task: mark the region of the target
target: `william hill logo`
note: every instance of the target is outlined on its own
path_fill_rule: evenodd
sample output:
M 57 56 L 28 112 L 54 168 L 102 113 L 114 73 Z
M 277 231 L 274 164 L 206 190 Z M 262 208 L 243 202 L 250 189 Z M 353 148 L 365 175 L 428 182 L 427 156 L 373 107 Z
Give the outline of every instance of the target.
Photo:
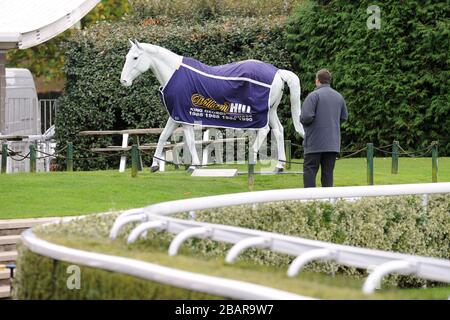
M 214 99 L 210 98 L 203 97 L 202 95 L 196 93 L 191 96 L 191 101 L 195 106 L 212 110 L 220 111 L 226 113 L 234 113 L 251 114 L 251 107 L 243 104 L 225 102 L 222 104 L 217 103 Z

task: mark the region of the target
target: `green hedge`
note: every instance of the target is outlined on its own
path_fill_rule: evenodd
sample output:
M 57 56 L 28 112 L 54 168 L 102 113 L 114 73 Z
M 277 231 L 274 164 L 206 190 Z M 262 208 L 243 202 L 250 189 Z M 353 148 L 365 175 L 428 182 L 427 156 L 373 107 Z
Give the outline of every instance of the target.
M 193 57 L 207 64 L 216 65 L 252 58 L 267 61 L 281 68 L 292 69 L 292 62 L 285 47 L 283 35 L 284 19 L 279 17 L 266 18 L 225 18 L 200 24 L 171 24 L 166 21 L 161 21 L 156 24 L 147 24 L 133 25 L 126 23 L 102 23 L 73 37 L 65 44 L 66 52 L 65 72 L 67 76 L 66 88 L 60 100 L 60 107 L 56 121 L 56 135 L 59 146 L 64 146 L 68 141 L 72 141 L 76 147 L 87 149 L 92 146 L 103 146 L 121 143 L 110 138 L 96 138 L 78 137 L 77 132 L 84 130 L 97 130 L 158 127 L 164 126 L 167 116 L 158 96 L 158 83 L 150 71 L 141 76 L 131 88 L 122 87 L 119 82 L 121 70 L 124 63 L 125 56 L 129 49 L 128 38 L 136 38 L 140 41 L 156 44 L 167 48 L 181 55 Z M 75 167 L 83 169 L 97 169 L 117 166 L 118 157 L 100 160 L 75 161 Z M 279 108 L 282 117 L 289 116 L 286 126 L 288 132 L 293 132 L 288 95 L 286 95 L 283 103 Z M 90 157 L 95 156 L 84 150 L 75 149 L 75 157 Z
M 41 256 L 30 251 L 24 247 L 20 246 L 20 257 L 18 262 L 19 268 L 14 281 L 13 299 L 26 300 L 96 300 L 100 299 L 107 300 L 139 300 L 146 299 L 150 300 L 183 299 L 203 300 L 208 299 L 224 299 L 212 295 L 171 286 L 139 278 L 132 276 L 85 266 L 80 266 L 81 282 L 81 289 L 68 290 L 67 285 L 68 275 L 67 268 L 72 264 Z
M 198 211 L 196 220 L 219 224 L 231 225 L 340 244 L 418 255 L 450 259 L 450 195 L 430 195 L 426 211 L 422 204 L 422 198 L 418 196 L 367 198 L 352 202 L 346 201 L 338 201 L 333 205 L 328 202 L 313 201 L 309 202 L 292 201 L 262 204 L 251 206 L 236 206 L 210 210 Z M 118 244 L 112 244 L 107 236 L 115 218 L 100 216 L 89 218 L 63 225 L 50 226 L 38 231 L 43 237 L 55 235 L 78 243 L 78 239 L 89 239 L 86 244 L 92 250 L 101 250 L 109 247 L 118 248 L 115 253 L 125 249 L 126 255 L 155 247 L 155 242 L 161 247 L 167 248 L 174 236 L 165 232 L 149 232 L 147 238 L 129 246 L 125 246 L 126 238 L 134 226 L 130 223 L 119 235 Z M 223 259 L 230 248 L 229 244 L 193 238 L 188 240 L 183 244 L 184 252 L 197 257 L 211 259 Z M 242 253 L 238 260 L 244 263 L 287 269 L 288 265 L 295 257 L 260 249 L 249 249 Z M 360 278 L 367 275 L 365 271 L 328 262 L 309 264 L 306 269 L 313 272 L 334 273 Z M 434 283 L 411 276 L 394 276 L 389 276 L 386 283 L 391 286 L 418 287 Z M 187 218 L 188 214 L 180 214 L 179 218 Z
M 341 244 L 441 258 L 450 259 L 450 197 L 446 195 L 434 195 L 429 198 L 428 208 L 424 210 L 421 197 L 402 197 L 368 198 L 353 202 L 339 201 L 334 205 L 326 202 L 313 201 L 308 203 L 296 201 L 262 204 L 255 206 L 239 206 L 197 212 L 197 221 L 232 225 Z M 247 249 L 239 257 L 236 265 L 224 264 L 224 258 L 231 245 L 202 239 L 190 239 L 183 243 L 180 254 L 175 257 L 168 257 L 167 250 L 174 236 L 163 231 L 149 231 L 147 237 L 127 246 L 126 239 L 135 224 L 129 224 L 121 232 L 117 240 L 112 242 L 107 236 L 117 215 L 93 215 L 86 218 L 65 223 L 38 227 L 33 231 L 42 239 L 73 248 L 134 258 L 184 270 L 252 282 L 315 297 L 352 299 L 365 298 L 360 291 L 363 279 L 368 274 L 363 270 L 346 267 L 330 262 L 312 263 L 295 279 L 288 278 L 285 273 L 289 264 L 295 257 L 260 249 Z M 128 276 L 86 267 L 82 267 L 82 290 L 67 290 L 66 283 L 68 277 L 66 270 L 68 264 L 40 256 L 20 247 L 17 275 L 14 285 L 16 298 L 25 299 L 126 299 L 135 298 L 144 299 L 153 298 L 164 299 L 215 298 L 206 295 L 175 288 Z M 382 289 L 370 298 L 394 299 L 413 298 L 447 298 L 449 287 L 411 276 L 392 275 L 384 279 Z M 425 285 L 430 288 L 414 290 Z M 187 218 L 187 213 L 179 216 Z M 397 286 L 408 288 L 399 290 Z
M 438 0 L 416 1 L 412 0 L 362 1 L 335 0 L 322 1 L 323 5 L 311 3 L 299 7 L 290 20 L 288 29 L 287 44 L 295 59 L 297 71 L 307 92 L 313 90 L 313 82 L 315 71 L 326 66 L 334 74 L 334 86 L 345 96 L 349 110 L 349 122 L 343 127 L 343 144 L 353 146 L 373 142 L 377 145 L 389 144 L 394 140 L 399 140 L 401 145 L 413 151 L 427 146 L 434 140 L 441 140 L 441 154 L 450 155 L 450 143 L 448 131 L 450 126 L 450 7 L 447 0 Z M 366 22 L 370 15 L 365 12 L 370 5 L 378 5 L 381 9 L 381 29 L 367 29 Z
M 61 147 L 71 140 L 76 147 L 87 149 L 93 146 L 103 146 L 121 143 L 117 138 L 81 138 L 76 136 L 77 131 L 86 130 L 162 127 L 168 117 L 161 105 L 157 92 L 158 85 L 151 72 L 147 72 L 130 88 L 123 88 L 118 81 L 128 47 L 128 37 L 166 47 L 182 55 L 193 57 L 208 64 L 215 65 L 251 58 L 264 60 L 282 68 L 293 70 L 301 77 L 302 99 L 313 89 L 314 74 L 319 68 L 328 67 L 334 75 L 334 85 L 346 98 L 349 110 L 349 121 L 344 125 L 342 145 L 352 149 L 372 141 L 377 146 L 389 144 L 396 139 L 405 149 L 417 150 L 430 145 L 432 140 L 440 140 L 440 155 L 450 155 L 448 128 L 450 124 L 450 44 L 448 40 L 450 27 L 450 9 L 445 1 L 424 1 L 420 5 L 411 0 L 401 1 L 388 0 L 381 4 L 381 29 L 367 29 L 367 7 L 373 3 L 369 1 L 298 1 L 299 5 L 287 24 L 284 18 L 272 16 L 252 18 L 246 17 L 225 17 L 195 21 L 156 16 L 139 21 L 139 14 L 127 21 L 113 24 L 101 23 L 70 38 L 65 45 L 67 82 L 56 121 L 58 142 Z M 298 143 L 302 140 L 294 134 L 287 93 L 279 109 L 280 118 L 285 127 L 286 138 Z M 117 167 L 118 157 L 99 160 L 75 161 L 75 168 L 92 169 Z M 154 1 L 136 0 L 134 6 L 144 5 L 140 11 L 144 16 L 153 14 L 154 6 L 144 6 Z M 90 157 L 95 156 L 83 150 L 76 150 L 75 157 Z M 208 7 L 209 1 L 197 1 L 192 6 Z M 179 5 L 172 7 L 182 15 Z M 295 157 L 300 155 L 297 147 Z
M 346 245 L 441 258 L 450 259 L 450 195 L 438 195 L 430 197 L 427 210 L 423 208 L 421 196 L 371 198 L 364 198 L 355 202 L 339 201 L 334 205 L 328 202 L 305 202 L 293 201 L 250 206 L 230 207 L 217 210 L 205 210 L 197 213 L 197 220 L 214 223 L 244 227 Z M 241 254 L 241 259 L 260 264 L 286 267 L 292 261 L 292 257 L 263 250 L 251 249 Z M 190 243 L 190 248 L 194 254 L 210 256 L 224 256 L 227 249 L 226 245 L 206 240 L 193 239 Z M 330 263 L 313 263 L 306 268 L 316 272 L 339 273 L 360 277 L 365 275 L 365 271 Z M 427 281 L 409 276 L 391 276 L 388 283 L 405 287 L 425 285 Z
M 299 3 L 304 2 L 308 0 L 248 0 L 244 1 L 240 0 L 192 0 L 188 1 L 182 0 L 172 0 L 168 1 L 152 0 L 129 0 L 130 4 L 133 9 L 133 19 L 151 19 L 163 16 L 173 19 L 188 19 L 201 22 L 207 19 L 213 19 L 222 16 L 248 16 L 252 17 L 257 16 L 278 15 L 287 13 Z

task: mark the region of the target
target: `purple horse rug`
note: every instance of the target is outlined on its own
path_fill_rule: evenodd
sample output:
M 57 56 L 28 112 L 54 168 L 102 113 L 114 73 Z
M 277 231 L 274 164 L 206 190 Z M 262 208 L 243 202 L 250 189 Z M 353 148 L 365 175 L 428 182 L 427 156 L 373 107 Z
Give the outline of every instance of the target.
M 268 124 L 269 98 L 273 80 L 278 69 L 270 64 L 254 60 L 250 60 L 218 66 L 209 66 L 190 58 L 183 57 L 182 63 L 169 80 L 164 87 L 159 88 L 161 99 L 173 120 L 180 123 L 191 124 L 200 124 L 204 126 L 243 129 L 259 129 L 264 127 Z

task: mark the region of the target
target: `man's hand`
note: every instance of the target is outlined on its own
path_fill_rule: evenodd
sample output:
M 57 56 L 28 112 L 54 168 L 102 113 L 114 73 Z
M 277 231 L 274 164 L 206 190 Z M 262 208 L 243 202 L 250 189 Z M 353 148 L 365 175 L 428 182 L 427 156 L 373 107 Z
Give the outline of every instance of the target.
M 297 133 L 298 133 L 303 139 L 305 135 L 305 131 L 303 126 L 301 123 L 299 126 L 295 126 L 295 122 L 294 125 L 294 126 Z

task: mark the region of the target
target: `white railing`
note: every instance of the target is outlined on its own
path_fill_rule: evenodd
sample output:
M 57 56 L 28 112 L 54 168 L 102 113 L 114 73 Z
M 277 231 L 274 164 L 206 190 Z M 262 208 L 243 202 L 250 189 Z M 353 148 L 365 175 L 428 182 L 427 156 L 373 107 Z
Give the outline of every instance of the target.
M 236 299 L 259 299 L 306 300 L 311 298 L 263 286 L 240 281 L 232 280 L 185 271 L 175 269 L 133 259 L 91 252 L 70 248 L 45 241 L 35 236 L 30 228 L 22 234 L 22 240 L 25 246 L 33 252 L 54 259 L 76 264 L 127 274 L 141 278 L 176 287 L 194 291 L 203 292 L 221 297 L 228 297 Z
M 40 110 L 41 114 L 41 131 L 42 133 L 46 132 L 49 128 L 55 124 L 55 121 L 58 109 L 58 99 L 39 99 Z
M 194 211 L 236 205 L 292 200 L 306 201 L 316 199 L 322 199 L 334 201 L 339 198 L 352 198 L 372 196 L 386 196 L 446 193 L 450 193 L 450 183 L 427 184 L 303 189 L 291 189 L 241 193 L 166 202 L 142 208 L 128 210 L 117 218 L 109 236 L 114 239 L 125 225 L 132 222 L 140 222 L 128 236 L 128 242 L 132 243 L 149 229 L 160 229 L 177 235 L 173 240 L 169 248 L 169 254 L 175 255 L 185 240 L 191 237 L 207 238 L 234 244 L 226 256 L 226 262 L 232 263 L 245 248 L 255 247 L 264 248 L 277 252 L 296 256 L 288 270 L 288 276 L 295 276 L 307 263 L 318 260 L 332 261 L 349 266 L 366 269 L 370 272 L 362 291 L 367 294 L 372 293 L 384 276 L 394 272 L 401 274 L 412 274 L 425 279 L 446 282 L 450 282 L 450 261 L 448 260 L 361 248 L 311 240 L 274 233 L 229 226 L 172 218 L 168 215 L 184 212 L 189 212 L 194 217 Z M 220 296 L 238 299 L 311 299 L 311 298 L 259 285 L 189 272 L 161 266 L 137 260 L 74 249 L 50 243 L 36 237 L 30 229 L 22 234 L 22 239 L 26 247 L 37 254 L 68 262 L 127 274 L 173 286 Z
M 367 294 L 373 293 L 383 277 L 391 273 L 395 273 L 407 275 L 412 274 L 425 279 L 450 283 L 450 260 L 441 259 L 361 248 L 306 239 L 244 228 L 172 218 L 167 216 L 179 213 L 230 206 L 292 200 L 313 200 L 325 199 L 333 201 L 340 198 L 374 197 L 383 196 L 416 195 L 424 195 L 425 200 L 427 195 L 439 193 L 450 193 L 450 183 L 434 183 L 430 184 L 415 184 L 349 187 L 271 190 L 265 191 L 240 193 L 173 201 L 156 204 L 144 208 L 131 210 L 124 213 L 117 218 L 110 232 L 110 237 L 114 239 L 125 225 L 134 222 L 141 222 L 133 230 L 128 237 L 128 242 L 132 243 L 142 234 L 151 229 L 163 230 L 177 235 L 173 240 L 169 249 L 169 255 L 175 255 L 185 240 L 192 237 L 205 238 L 235 244 L 227 254 L 226 262 L 232 263 L 243 250 L 252 247 L 264 248 L 280 253 L 296 256 L 288 271 L 288 276 L 295 276 L 309 262 L 318 260 L 323 261 L 331 261 L 348 266 L 367 269 L 370 275 L 366 280 L 363 287 L 363 292 Z M 424 201 L 424 207 L 428 202 Z

